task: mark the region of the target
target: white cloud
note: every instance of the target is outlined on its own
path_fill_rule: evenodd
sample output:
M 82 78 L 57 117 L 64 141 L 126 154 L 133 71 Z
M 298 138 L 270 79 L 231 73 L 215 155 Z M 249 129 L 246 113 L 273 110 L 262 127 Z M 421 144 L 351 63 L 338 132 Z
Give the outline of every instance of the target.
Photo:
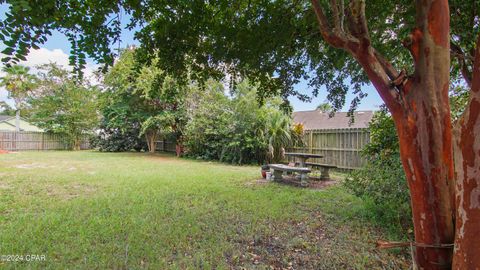
M 31 50 L 29 54 L 26 56 L 27 60 L 19 63 L 22 65 L 27 66 L 31 68 L 32 72 L 37 72 L 36 66 L 44 64 L 53 63 L 59 65 L 68 70 L 72 70 L 72 68 L 69 64 L 69 55 L 64 52 L 60 49 L 55 49 L 51 50 L 44 48 L 40 48 L 36 50 Z M 96 69 L 97 65 L 91 63 L 87 63 L 84 71 L 85 77 L 89 79 L 91 83 L 96 84 L 99 82 L 94 78 L 93 73 Z M 2 86 L 0 89 L 0 101 L 7 101 L 10 105 L 14 105 L 11 99 L 10 101 L 7 96 L 7 92 Z M 0 68 L 3 68 L 3 64 L 0 62 Z M 4 73 L 0 71 L 0 78 Z M 0 57 L 4 57 L 1 53 Z

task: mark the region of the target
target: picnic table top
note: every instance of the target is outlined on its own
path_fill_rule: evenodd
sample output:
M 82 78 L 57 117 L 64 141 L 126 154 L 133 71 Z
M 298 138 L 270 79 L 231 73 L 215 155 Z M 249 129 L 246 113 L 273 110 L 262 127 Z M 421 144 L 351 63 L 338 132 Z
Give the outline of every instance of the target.
M 306 158 L 323 158 L 324 156 L 319 154 L 305 153 L 298 153 L 292 152 L 288 152 L 284 154 L 288 156 L 294 156 Z

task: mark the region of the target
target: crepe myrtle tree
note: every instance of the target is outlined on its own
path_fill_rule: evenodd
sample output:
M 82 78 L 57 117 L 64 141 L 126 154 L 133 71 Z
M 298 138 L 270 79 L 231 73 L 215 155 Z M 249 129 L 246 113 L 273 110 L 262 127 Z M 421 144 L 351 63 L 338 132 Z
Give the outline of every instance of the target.
M 357 95 L 351 104 L 353 110 L 364 95 L 361 85 L 371 83 L 379 94 L 393 116 L 399 137 L 401 157 L 411 194 L 416 247 L 415 262 L 420 269 L 474 269 L 480 267 L 480 241 L 476 241 L 480 228 L 480 95 L 480 57 L 477 38 L 479 27 L 478 0 L 418 0 L 414 1 L 354 0 L 281 0 L 271 1 L 249 0 L 176 1 L 132 0 L 107 1 L 3 0 L 10 8 L 1 24 L 0 38 L 6 45 L 4 62 L 14 64 L 33 48 L 45 42 L 54 29 L 67 35 L 72 43 L 71 62 L 79 71 L 87 55 L 102 63 L 111 64 L 114 58 L 109 48 L 120 39 L 121 27 L 120 16 L 122 12 L 130 13 L 129 29 L 137 26 L 136 37 L 141 43 L 139 58 L 148 62 L 154 54 L 159 60 L 157 66 L 178 78 L 191 71 L 199 79 L 230 73 L 232 79 L 247 77 L 260 85 L 258 92 L 260 101 L 270 95 L 279 95 L 285 98 L 293 94 L 304 100 L 311 98 L 294 90 L 293 86 L 301 80 L 308 80 L 315 96 L 323 85 L 328 91 L 327 98 L 336 111 L 344 105 L 346 92 L 350 89 Z M 469 100 L 462 115 L 452 124 L 449 105 L 449 87 L 456 84 L 466 85 L 470 89 Z

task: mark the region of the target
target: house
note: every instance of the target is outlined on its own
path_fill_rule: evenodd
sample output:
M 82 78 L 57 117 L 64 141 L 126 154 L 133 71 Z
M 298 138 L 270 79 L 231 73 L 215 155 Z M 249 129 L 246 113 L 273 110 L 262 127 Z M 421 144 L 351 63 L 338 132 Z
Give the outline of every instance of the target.
M 0 131 L 14 131 L 16 130 L 15 125 L 15 116 L 0 115 Z M 20 117 L 20 131 L 35 132 L 43 132 L 43 129 L 40 128 L 28 122 L 24 119 Z
M 302 123 L 305 130 L 335 129 L 350 129 L 354 128 L 358 129 L 367 128 L 373 116 L 374 112 L 372 111 L 358 111 L 354 112 L 354 119 L 353 123 L 350 123 L 351 119 L 347 114 L 347 112 L 336 112 L 334 116 L 330 118 L 329 116 L 329 112 L 323 112 L 320 110 L 314 110 L 310 111 L 301 111 L 293 112 L 293 121 L 296 123 Z

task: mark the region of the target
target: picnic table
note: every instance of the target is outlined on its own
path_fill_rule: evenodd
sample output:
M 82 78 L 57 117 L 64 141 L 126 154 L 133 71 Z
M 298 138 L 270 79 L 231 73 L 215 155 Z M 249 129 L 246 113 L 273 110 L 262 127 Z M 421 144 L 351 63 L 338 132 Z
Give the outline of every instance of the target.
M 309 166 L 314 167 L 319 167 L 321 170 L 321 174 L 320 179 L 323 180 L 330 180 L 329 169 L 332 168 L 336 168 L 338 167 L 334 165 L 315 163 L 309 163 L 305 161 L 310 158 L 323 158 L 324 156 L 319 154 L 303 153 L 299 153 L 289 152 L 284 154 L 287 156 L 295 157 L 299 159 L 299 166 L 301 167 L 305 167 Z
M 323 155 L 307 153 L 299 153 L 289 152 L 284 154 L 287 156 L 297 157 L 299 160 L 300 161 L 299 164 L 300 167 L 305 167 L 307 159 L 312 158 L 321 158 L 325 157 Z

